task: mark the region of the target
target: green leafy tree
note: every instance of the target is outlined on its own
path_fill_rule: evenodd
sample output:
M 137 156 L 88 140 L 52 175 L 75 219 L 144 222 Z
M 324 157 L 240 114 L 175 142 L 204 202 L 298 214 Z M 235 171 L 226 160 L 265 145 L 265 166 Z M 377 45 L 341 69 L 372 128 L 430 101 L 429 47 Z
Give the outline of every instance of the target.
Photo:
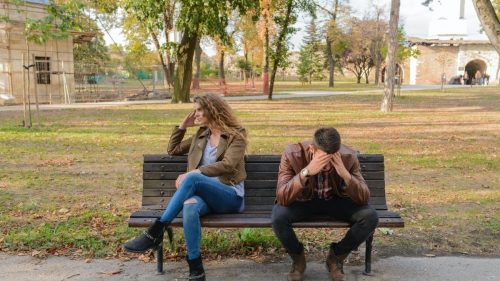
M 236 26 L 240 38 L 241 50 L 243 51 L 243 55 L 245 64 L 251 68 L 243 72 L 244 75 L 245 85 L 247 85 L 249 76 L 252 77 L 252 85 L 254 86 L 253 72 L 255 67 L 259 67 L 262 65 L 263 53 L 263 46 L 264 44 L 259 35 L 257 23 L 256 19 L 257 18 L 257 11 L 253 11 L 252 13 L 248 13 L 240 19 Z
M 340 30 L 338 20 L 339 12 L 349 7 L 344 3 L 348 1 L 332 0 L 326 0 L 324 2 L 320 1 L 315 5 L 320 11 L 326 15 L 328 19 L 325 24 L 325 40 L 326 44 L 325 47 L 327 62 L 328 62 L 329 80 L 328 87 L 334 87 L 334 76 L 335 68 L 342 70 L 340 62 L 338 58 L 341 58 L 340 53 L 336 53 L 334 45 L 339 43 L 339 40 L 343 33 Z
M 178 1 L 174 0 L 145 0 L 141 1 L 131 0 L 123 0 L 122 5 L 126 13 L 124 20 L 124 29 L 129 42 L 135 41 L 150 42 L 154 45 L 166 79 L 164 81 L 166 89 L 173 84 L 173 77 L 174 61 L 173 57 L 176 44 L 170 41 L 170 35 L 173 30 L 174 17 L 175 7 Z
M 88 42 L 75 43 L 73 46 L 74 63 L 87 64 L 103 65 L 110 61 L 109 50 L 105 43 L 104 36 L 97 26 L 96 22 L 89 19 L 86 25 L 82 26 L 84 31 L 94 32 L 94 37 Z
M 299 59 L 297 67 L 297 72 L 299 80 L 303 85 L 305 84 L 303 83 L 310 82 L 310 75 L 312 71 L 313 59 L 311 55 L 311 46 L 305 45 L 301 48 L 301 49 L 299 53 Z
M 297 69 L 300 81 L 312 83 L 313 77 L 316 79 L 321 80 L 324 78 L 323 73 L 324 66 L 324 62 L 322 58 L 324 46 L 322 46 L 320 36 L 317 29 L 314 18 L 313 18 L 310 23 L 307 27 L 306 32 L 307 34 L 304 38 L 304 43 L 300 51 L 299 56 L 299 63 Z
M 273 20 L 277 28 L 277 36 L 272 41 L 274 46 L 269 50 L 272 63 L 272 69 L 270 82 L 268 99 L 272 100 L 273 89 L 277 71 L 278 69 L 285 60 L 288 53 L 288 46 L 287 44 L 289 37 L 297 30 L 291 26 L 296 22 L 298 11 L 306 11 L 313 15 L 315 14 L 315 10 L 314 1 L 310 0 L 284 0 L 282 1 L 276 1 L 276 5 L 274 13 Z
M 84 6 L 82 2 L 77 0 L 70 0 L 62 3 L 59 3 L 52 1 L 47 5 L 47 11 L 48 15 L 39 19 L 32 19 L 28 18 L 26 21 L 25 30 L 25 34 L 28 41 L 39 44 L 43 44 L 52 39 L 62 39 L 66 38 L 70 35 L 70 31 L 83 31 L 82 23 L 83 23 L 82 19 L 84 18 L 83 11 Z
M 365 77 L 365 82 L 368 83 L 368 76 L 373 65 L 373 61 L 370 52 L 369 46 L 370 42 L 366 39 L 370 37 L 370 30 L 366 28 L 371 24 L 371 22 L 355 18 L 352 17 L 349 32 L 348 30 L 346 40 L 347 44 L 347 48 L 344 50 L 342 58 L 344 67 L 355 75 L 358 85 L 363 77 Z
M 258 9 L 258 2 L 250 0 L 222 0 L 180 0 L 179 19 L 178 17 L 176 24 L 179 30 L 181 30 L 183 35 L 177 49 L 176 54 L 178 65 L 176 71 L 172 101 L 174 103 L 190 101 L 189 97 L 192 74 L 193 56 L 196 46 L 197 41 L 201 36 L 206 35 L 213 38 L 218 37 L 225 43 L 229 43 L 229 37 L 226 29 L 228 25 L 229 18 L 233 10 L 238 11 L 240 15 L 244 15 L 248 11 Z
M 397 32 L 397 49 L 396 51 L 395 60 L 397 64 L 401 64 L 406 60 L 411 57 L 416 57 L 420 54 L 419 50 L 415 49 L 413 49 L 407 44 L 406 37 L 406 33 L 404 29 L 404 26 L 399 26 Z M 381 49 L 382 60 L 386 58 L 388 54 L 388 47 L 384 45 Z

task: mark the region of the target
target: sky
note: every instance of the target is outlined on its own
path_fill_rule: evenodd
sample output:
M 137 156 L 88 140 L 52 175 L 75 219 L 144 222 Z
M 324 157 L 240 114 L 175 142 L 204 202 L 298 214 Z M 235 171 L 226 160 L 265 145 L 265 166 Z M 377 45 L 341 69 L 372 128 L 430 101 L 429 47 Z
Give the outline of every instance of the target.
M 400 13 L 400 24 L 404 25 L 407 36 L 412 37 L 429 38 L 429 26 L 440 18 L 446 18 L 450 20 L 455 20 L 459 18 L 459 6 L 460 0 L 434 0 L 433 9 L 432 11 L 428 8 L 422 5 L 423 0 L 401 0 Z M 482 40 L 488 40 L 485 34 L 480 32 L 480 24 L 471 0 L 465 0 L 465 11 L 464 15 L 467 22 L 467 31 L 468 36 L 463 39 Z M 388 20 L 391 0 L 349 0 L 350 5 L 353 9 L 354 14 L 361 17 L 373 10 L 375 5 L 386 8 L 386 17 Z M 310 21 L 310 17 L 306 15 L 300 15 L 295 26 L 300 29 L 292 38 L 293 50 L 298 50 L 305 34 L 304 30 L 306 25 Z M 116 29 L 110 32 L 113 38 L 117 43 L 124 44 L 124 40 L 120 30 Z M 205 48 L 205 52 L 211 56 L 215 54 L 214 48 Z M 105 34 L 107 45 L 113 42 L 109 35 Z

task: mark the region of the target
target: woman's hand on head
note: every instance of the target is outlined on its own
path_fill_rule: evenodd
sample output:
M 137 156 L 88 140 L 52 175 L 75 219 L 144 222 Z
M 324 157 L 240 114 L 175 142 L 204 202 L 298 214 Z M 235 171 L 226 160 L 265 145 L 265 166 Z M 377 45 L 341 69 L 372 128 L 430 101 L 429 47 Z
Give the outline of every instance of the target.
M 184 119 L 179 126 L 180 129 L 186 129 L 186 128 L 195 126 L 195 112 L 193 111 L 191 111 Z

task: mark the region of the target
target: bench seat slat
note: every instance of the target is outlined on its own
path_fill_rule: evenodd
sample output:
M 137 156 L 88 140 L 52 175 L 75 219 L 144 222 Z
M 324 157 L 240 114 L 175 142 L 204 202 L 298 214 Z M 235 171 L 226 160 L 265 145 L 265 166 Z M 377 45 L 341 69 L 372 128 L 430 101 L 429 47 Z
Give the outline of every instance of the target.
M 209 217 L 200 219 L 203 227 L 212 227 L 235 228 L 245 227 L 254 228 L 264 227 L 266 228 L 271 227 L 271 219 L 268 217 L 254 217 L 256 216 L 242 218 L 233 216 L 229 216 L 224 218 L 219 217 L 217 218 L 211 218 Z M 309 228 L 342 228 L 349 227 L 350 224 L 346 222 L 331 220 L 316 220 L 314 221 L 308 221 L 298 222 L 293 224 L 294 227 Z M 400 218 L 379 218 L 379 227 L 404 227 L 404 221 Z M 155 218 L 131 218 L 129 221 L 129 226 L 134 227 L 147 227 L 152 224 Z M 172 226 L 182 226 L 182 219 L 177 218 L 172 222 Z
M 270 213 L 273 207 L 272 205 L 249 205 L 245 206 L 245 212 L 253 212 L 257 211 L 262 212 L 266 212 Z M 143 209 L 158 210 L 162 210 L 166 209 L 162 206 L 158 205 L 143 205 Z M 379 210 L 388 210 L 387 206 L 386 204 L 382 204 L 380 205 L 371 205 L 374 209 Z
M 174 156 L 163 154 L 144 154 L 144 163 L 165 162 L 186 162 L 187 156 Z M 259 162 L 279 162 L 282 156 L 279 155 L 246 155 L 246 163 Z M 381 154 L 358 154 L 358 158 L 360 162 L 383 162 L 385 157 Z
M 144 163 L 143 170 L 145 172 L 185 172 L 187 169 L 187 163 Z M 279 168 L 279 162 L 275 163 L 246 163 L 246 170 L 254 172 L 278 172 Z M 376 162 L 374 163 L 362 163 L 361 167 L 363 171 L 384 171 L 384 162 Z
M 245 205 L 273 205 L 275 201 L 275 196 L 269 197 L 262 197 L 254 196 L 256 197 L 251 197 L 245 196 Z M 148 205 L 165 205 L 169 203 L 171 197 L 161 197 L 143 197 L 143 204 Z M 385 204 L 385 197 L 377 197 L 371 196 L 368 202 L 373 205 L 378 205 Z
M 245 197 L 273 197 L 274 200 L 276 192 L 276 187 L 264 188 L 249 188 L 247 187 L 245 191 Z M 175 188 L 170 188 L 154 189 L 148 188 L 150 189 L 143 189 L 143 197 L 169 197 L 173 196 L 173 195 L 176 190 Z M 372 197 L 385 197 L 385 189 L 371 189 L 370 193 Z
M 143 177 L 144 180 L 174 180 L 183 172 L 144 172 Z M 247 171 L 247 180 L 274 180 L 278 177 L 276 172 L 258 172 Z M 384 180 L 384 171 L 369 171 L 367 172 L 361 172 L 365 180 Z
M 245 188 L 246 192 L 252 189 L 261 189 L 270 188 L 274 190 L 276 189 L 277 181 L 275 180 L 245 180 Z M 175 180 L 143 180 L 143 189 L 175 189 Z M 385 189 L 385 184 L 384 180 L 366 180 L 367 184 L 370 188 L 370 190 Z
M 233 214 L 211 214 L 205 217 L 215 218 L 215 219 L 229 216 L 243 218 L 251 217 L 255 217 L 270 218 L 271 216 L 269 211 L 247 211 L 243 213 Z M 163 209 L 142 209 L 131 214 L 130 218 L 159 218 L 163 212 Z M 400 218 L 399 214 L 390 211 L 384 210 L 378 210 L 377 213 L 380 218 Z M 316 216 L 317 218 L 326 219 L 328 216 Z M 181 213 L 179 217 L 181 217 Z

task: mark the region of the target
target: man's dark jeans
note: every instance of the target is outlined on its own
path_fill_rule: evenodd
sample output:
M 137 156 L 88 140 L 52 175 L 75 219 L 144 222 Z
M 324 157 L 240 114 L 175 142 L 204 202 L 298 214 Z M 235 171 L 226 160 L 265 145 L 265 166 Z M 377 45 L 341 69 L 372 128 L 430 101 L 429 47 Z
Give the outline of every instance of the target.
M 272 226 L 276 235 L 281 242 L 288 253 L 298 254 L 302 252 L 303 246 L 299 241 L 292 227 L 292 223 L 302 221 L 313 215 L 326 215 L 352 224 L 344 238 L 338 243 L 332 243 L 333 252 L 338 256 L 348 253 L 355 249 L 373 233 L 378 223 L 378 217 L 376 212 L 370 205 L 361 206 L 357 205 L 349 198 L 335 197 L 329 200 L 315 199 L 309 201 L 301 202 L 297 201 L 287 206 L 275 205 L 272 214 Z

